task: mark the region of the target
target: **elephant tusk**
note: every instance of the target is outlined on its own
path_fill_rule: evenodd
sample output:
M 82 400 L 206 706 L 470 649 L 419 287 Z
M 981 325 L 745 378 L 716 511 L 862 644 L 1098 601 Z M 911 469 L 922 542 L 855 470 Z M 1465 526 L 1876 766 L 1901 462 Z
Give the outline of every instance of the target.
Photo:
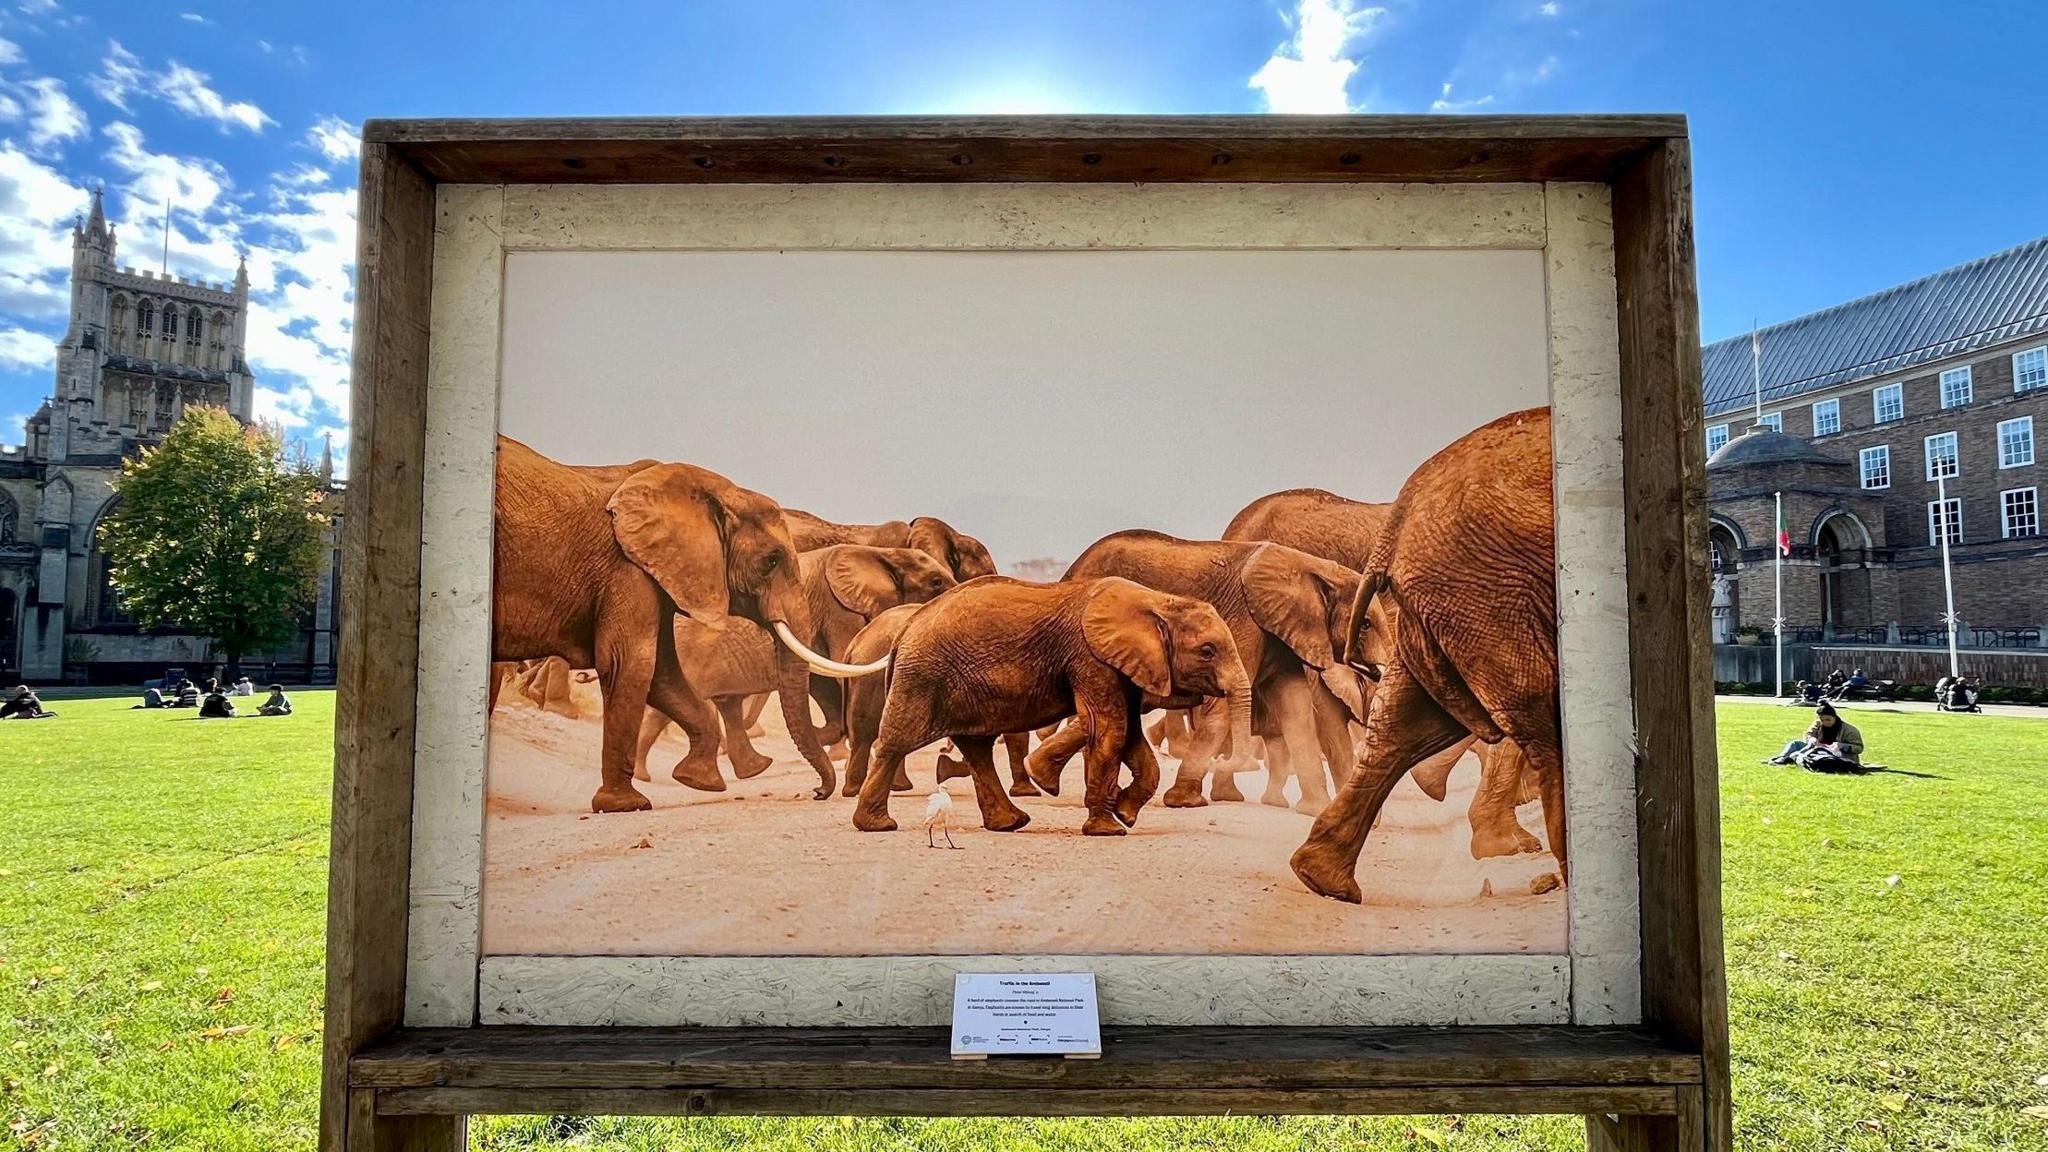
M 801 658 L 816 674 L 838 679 L 853 679 L 881 671 L 888 667 L 891 659 L 887 656 L 865 665 L 847 664 L 818 655 L 797 639 L 785 622 L 777 620 L 773 625 L 773 631 L 780 641 L 794 654 Z

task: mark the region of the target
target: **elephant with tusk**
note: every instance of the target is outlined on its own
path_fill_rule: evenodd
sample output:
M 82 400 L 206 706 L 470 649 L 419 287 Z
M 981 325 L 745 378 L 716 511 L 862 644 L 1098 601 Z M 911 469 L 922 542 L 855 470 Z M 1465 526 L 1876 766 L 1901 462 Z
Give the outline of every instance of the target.
M 495 503 L 493 661 L 518 661 L 558 656 L 575 668 L 595 668 L 603 698 L 603 732 L 599 786 L 590 804 L 599 813 L 645 810 L 652 804 L 632 783 L 636 735 L 650 704 L 687 727 L 703 726 L 705 709 L 687 688 L 677 663 L 671 622 L 678 612 L 716 631 L 738 616 L 780 633 L 786 646 L 777 663 L 779 695 L 799 748 L 820 775 L 819 798 L 830 796 L 837 775 L 809 723 L 807 689 L 810 674 L 843 675 L 869 671 L 822 661 L 796 639 L 812 628 L 812 613 L 798 576 L 797 554 L 779 504 L 707 470 L 686 464 L 643 461 L 621 466 L 583 467 L 561 464 L 508 437 L 499 436 Z M 679 764 L 674 775 L 684 784 L 713 792 L 725 788 L 715 769 L 707 776 Z
M 1234 735 L 1249 741 L 1251 684 L 1228 629 L 1212 607 L 1201 601 L 1159 592 L 1119 578 L 1045 584 L 987 576 L 963 585 L 914 612 L 895 638 L 889 682 L 870 768 L 860 788 L 853 823 L 862 831 L 891 831 L 897 826 L 888 813 L 889 793 L 908 753 L 949 736 L 966 761 L 986 829 L 1005 832 L 1020 829 L 1030 820 L 1006 795 L 993 767 L 992 750 L 996 736 L 1031 730 L 1072 715 L 1086 740 L 1086 835 L 1122 835 L 1158 787 L 1159 767 L 1139 728 L 1143 700 L 1151 698 L 1186 707 L 1212 696 L 1228 697 Z M 1118 789 L 1119 765 L 1131 767 L 1133 782 Z

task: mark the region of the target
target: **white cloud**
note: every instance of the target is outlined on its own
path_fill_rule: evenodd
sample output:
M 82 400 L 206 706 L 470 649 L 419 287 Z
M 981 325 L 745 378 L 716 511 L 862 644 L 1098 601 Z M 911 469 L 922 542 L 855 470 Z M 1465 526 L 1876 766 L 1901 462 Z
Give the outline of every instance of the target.
M 21 63 L 25 59 L 17 43 L 0 36 L 0 65 Z
M 181 12 L 180 15 L 181 20 L 202 25 L 207 25 L 213 23 L 208 18 L 200 14 L 191 12 Z
M 228 100 L 210 86 L 210 76 L 172 60 L 160 74 L 146 69 L 141 60 L 117 41 L 109 41 L 108 53 L 102 60 L 101 70 L 88 82 L 97 96 L 122 110 L 132 112 L 131 99 L 138 94 L 158 98 L 192 118 L 213 121 L 224 131 L 237 127 L 256 133 L 274 121 L 252 102 Z
M 68 277 L 71 254 L 71 224 L 88 200 L 87 192 L 8 141 L 0 140 L 0 312 L 14 318 L 62 318 L 68 307 Z
M 1447 80 L 1441 87 L 1440 96 L 1432 102 L 1431 111 L 1438 113 L 1460 113 L 1473 111 L 1493 104 L 1495 97 L 1490 93 L 1473 99 L 1463 100 L 1453 100 L 1453 84 Z
M 1556 18 L 1560 13 L 1561 9 L 1559 4 L 1553 0 L 1540 4 L 1538 11 L 1539 15 L 1548 18 Z
M 0 367 L 16 370 L 50 367 L 54 365 L 54 342 L 49 336 L 18 327 L 0 328 Z
M 89 123 L 84 111 L 67 93 L 62 82 L 54 78 L 40 77 L 23 82 L 29 110 L 28 140 L 31 147 L 40 150 L 88 135 Z
M 1384 7 L 1358 7 L 1354 0 L 1298 0 L 1290 36 L 1249 80 L 1249 86 L 1263 93 L 1268 111 L 1286 113 L 1341 113 L 1353 110 L 1346 89 L 1359 64 L 1350 53 L 1354 45 L 1370 33 L 1375 23 L 1387 13 Z
M 59 6 L 56 0 L 21 0 L 17 8 L 26 15 L 40 15 L 55 11 Z
M 358 129 L 342 118 L 329 115 L 320 118 L 308 133 L 307 143 L 320 153 L 329 163 L 336 163 L 346 161 L 352 164 L 358 161 L 360 156 L 360 134 Z
M 250 254 L 252 304 L 248 330 L 248 357 L 274 395 L 269 400 L 273 415 L 305 419 L 323 408 L 346 421 L 352 324 L 356 194 L 354 188 L 276 191 L 273 211 L 252 216 L 251 224 L 265 231 L 266 242 Z M 279 372 L 293 378 L 288 382 L 277 379 Z

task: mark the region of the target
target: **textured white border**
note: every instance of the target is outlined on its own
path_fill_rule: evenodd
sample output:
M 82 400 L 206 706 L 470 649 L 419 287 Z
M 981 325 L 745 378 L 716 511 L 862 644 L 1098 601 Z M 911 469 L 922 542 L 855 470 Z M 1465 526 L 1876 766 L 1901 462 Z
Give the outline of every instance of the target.
M 1604 184 L 1558 183 L 1546 186 L 1547 236 L 1545 266 L 1555 458 L 1560 700 L 1566 775 L 1567 826 L 1570 848 L 1571 1019 L 1582 1024 L 1633 1023 L 1640 1019 L 1640 938 L 1632 699 L 1614 690 L 1614 670 L 1629 668 L 1617 311 L 1610 193 Z
M 1271 957 L 1044 955 L 987 957 L 486 957 L 481 968 L 482 1024 L 657 1025 L 696 1020 L 713 1004 L 719 1024 L 770 1026 L 929 1026 L 949 1023 L 955 972 L 1090 971 L 1096 974 L 1104 1023 L 1166 1025 L 1413 1025 L 1558 1023 L 1570 980 L 1568 957 L 1556 955 L 1275 956 Z
M 420 680 L 406 1023 L 417 1026 L 486 1023 L 613 1024 L 935 1023 L 953 972 L 1085 967 L 1101 975 L 1106 1023 L 1530 1023 L 1635 1021 L 1640 1015 L 1631 701 L 1613 696 L 1614 668 L 1627 668 L 1613 256 L 1605 189 L 1595 185 L 1376 184 L 1029 185 L 443 186 L 435 258 L 424 526 Z M 478 938 L 491 553 L 489 523 L 504 253 L 515 250 L 1344 248 L 1545 249 L 1557 461 L 1586 469 L 1559 498 L 1560 635 L 1573 874 L 1568 890 L 1571 955 L 1283 957 L 493 957 L 479 963 Z

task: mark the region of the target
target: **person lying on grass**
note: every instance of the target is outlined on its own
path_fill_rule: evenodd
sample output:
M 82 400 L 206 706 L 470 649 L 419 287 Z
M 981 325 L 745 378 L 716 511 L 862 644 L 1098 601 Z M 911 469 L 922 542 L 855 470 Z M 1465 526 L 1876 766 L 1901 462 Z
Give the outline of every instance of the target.
M 1864 743 L 1859 731 L 1840 717 L 1830 703 L 1822 702 L 1815 710 L 1816 720 L 1802 739 L 1790 741 L 1779 755 L 1763 762 L 1768 764 L 1797 765 L 1812 771 L 1833 772 L 1862 772 L 1861 759 Z
M 55 717 L 56 713 L 44 710 L 40 700 L 28 685 L 22 684 L 15 687 L 6 703 L 0 705 L 0 719 L 34 719 Z

